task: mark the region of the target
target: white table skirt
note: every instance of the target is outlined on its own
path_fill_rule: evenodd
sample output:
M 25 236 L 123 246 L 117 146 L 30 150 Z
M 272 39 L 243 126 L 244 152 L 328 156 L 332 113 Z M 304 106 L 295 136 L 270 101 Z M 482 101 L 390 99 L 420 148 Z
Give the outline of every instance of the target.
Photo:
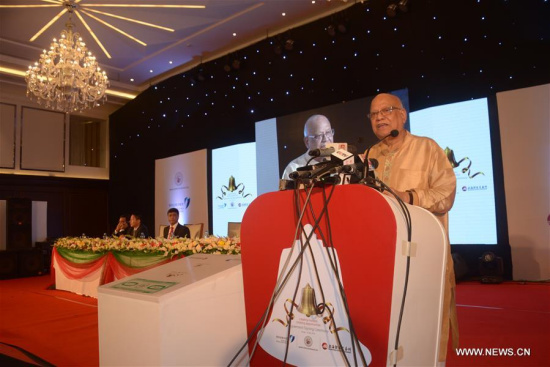
M 98 298 L 98 288 L 100 284 L 102 274 L 106 265 L 105 264 L 95 271 L 84 278 L 78 279 L 68 279 L 58 265 L 56 260 L 53 257 L 55 273 L 55 285 L 57 290 L 64 290 L 81 295 L 89 296 L 94 298 Z

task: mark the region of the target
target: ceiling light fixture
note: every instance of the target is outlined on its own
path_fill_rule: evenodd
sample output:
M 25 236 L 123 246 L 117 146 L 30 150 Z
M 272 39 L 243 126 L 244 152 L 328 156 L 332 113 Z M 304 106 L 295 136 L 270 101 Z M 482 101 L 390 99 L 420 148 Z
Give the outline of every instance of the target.
M 50 46 L 50 51 L 43 50 L 39 60 L 29 67 L 25 76 L 27 84 L 27 96 L 41 105 L 68 113 L 73 112 L 79 112 L 105 102 L 106 98 L 105 93 L 109 83 L 106 73 L 99 67 L 95 57 L 87 49 L 79 34 L 73 32 L 70 16 L 66 25 L 66 29 L 62 31 L 59 40 L 54 39 Z M 73 12 L 69 10 L 69 15 Z
M 395 17 L 397 14 L 397 8 L 398 8 L 396 4 L 394 3 L 391 4 L 387 6 L 386 12 L 389 17 Z
M 398 6 L 400 10 L 401 11 L 405 13 L 408 12 L 409 8 L 409 0 L 401 0 L 398 2 Z
M 407 13 L 409 11 L 410 1 L 408 0 L 400 0 L 396 3 L 392 3 L 386 8 L 386 12 L 389 17 L 394 17 L 398 14 L 398 10 L 403 13 Z
M 54 7 L 63 7 L 62 11 L 55 16 L 29 40 L 32 42 L 35 40 L 64 14 L 68 12 L 75 14 L 108 58 L 111 58 L 111 56 L 83 17 L 85 15 L 116 31 L 128 38 L 142 45 L 147 46 L 144 42 L 123 31 L 120 29 L 90 13 L 91 12 L 105 16 L 139 24 L 171 32 L 174 32 L 174 29 L 122 16 L 93 9 L 99 7 L 122 8 L 171 8 L 204 9 L 205 5 L 189 5 L 157 4 L 109 4 L 83 3 L 84 0 L 42 0 L 45 2 L 52 3 L 47 5 L 43 4 L 7 5 L 0 5 L 0 8 L 31 8 Z
M 289 38 L 285 41 L 284 48 L 288 51 L 292 51 L 294 48 L 294 40 Z

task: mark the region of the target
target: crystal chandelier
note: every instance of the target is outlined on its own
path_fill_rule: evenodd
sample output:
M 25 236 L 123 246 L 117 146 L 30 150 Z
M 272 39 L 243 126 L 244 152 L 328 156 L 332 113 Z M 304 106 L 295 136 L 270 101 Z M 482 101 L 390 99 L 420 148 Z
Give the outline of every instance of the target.
M 53 39 L 49 51 L 44 50 L 39 60 L 29 67 L 26 73 L 25 79 L 27 83 L 27 96 L 47 108 L 60 110 L 68 113 L 73 112 L 79 112 L 97 106 L 106 101 L 105 92 L 109 85 L 108 77 L 105 72 L 99 67 L 95 57 L 88 50 L 78 33 L 73 33 L 71 19 L 62 32 L 59 40 Z

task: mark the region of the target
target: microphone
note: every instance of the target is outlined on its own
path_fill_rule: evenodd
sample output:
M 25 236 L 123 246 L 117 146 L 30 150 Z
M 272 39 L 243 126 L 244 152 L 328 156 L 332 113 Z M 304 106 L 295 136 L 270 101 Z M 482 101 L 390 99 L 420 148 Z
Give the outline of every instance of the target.
M 324 184 L 328 184 L 337 185 L 341 183 L 342 181 L 339 175 L 334 175 L 330 176 L 324 176 L 320 178 L 318 182 Z
M 362 173 L 365 167 L 366 166 L 364 162 L 357 162 L 353 164 L 349 164 L 342 167 L 342 172 L 346 174 L 353 174 L 358 175 L 356 174 Z M 373 170 L 377 168 L 379 164 L 378 160 L 372 158 L 370 159 L 369 160 L 369 170 Z
M 335 161 L 337 163 L 341 165 L 345 165 L 354 163 L 355 159 L 354 158 L 357 152 L 357 148 L 353 145 L 347 145 L 347 147 L 345 148 L 341 148 L 337 150 L 333 153 L 331 155 L 331 161 Z
M 322 175 L 324 176 L 338 174 L 342 171 L 342 167 L 348 164 L 354 163 L 354 159 L 357 149 L 354 145 L 350 145 L 343 143 L 337 143 L 340 147 L 333 152 L 330 156 L 330 160 L 331 164 L 318 171 L 312 173 L 311 178 L 317 177 L 318 178 Z
M 296 171 L 310 171 L 314 169 L 330 163 L 330 160 L 327 160 L 320 162 L 313 165 L 308 165 L 296 168 Z
M 315 169 L 310 171 L 306 171 L 304 175 L 300 177 L 307 178 L 317 178 L 322 175 L 328 173 L 339 165 L 337 162 L 330 162 L 330 164 L 327 164 Z
M 372 158 L 370 159 L 369 160 L 369 169 L 371 169 L 372 168 L 373 170 L 377 168 L 378 168 L 379 163 L 377 159 L 373 158 Z
M 317 170 L 321 168 L 334 163 L 329 160 L 325 160 L 327 161 L 320 162 L 314 165 L 308 165 L 296 168 L 296 171 L 294 171 L 289 174 L 289 178 L 293 180 L 296 179 L 309 178 L 309 174 L 313 171 Z
M 329 156 L 337 150 L 333 147 L 327 147 L 325 148 L 321 148 L 310 150 L 308 154 L 313 157 L 327 157 Z
M 357 148 L 353 145 L 345 143 L 326 143 L 326 147 L 324 148 L 313 149 L 308 152 L 309 155 L 313 157 L 328 157 L 332 155 L 336 152 L 340 150 L 344 150 L 349 152 L 353 154 L 357 154 Z
M 311 172 L 315 166 L 307 166 L 313 168 L 309 170 L 306 170 L 294 171 L 289 174 L 289 178 L 293 180 L 307 178 L 310 176 Z
M 369 161 L 369 155 L 371 148 L 385 140 L 387 138 L 391 136 L 392 137 L 396 137 L 399 135 L 399 131 L 395 129 L 390 131 L 390 133 L 368 148 L 365 157 L 365 162 Z M 370 171 L 370 167 L 369 166 L 365 166 L 364 179 L 367 179 L 368 173 Z
M 353 164 L 356 151 L 358 150 L 355 146 L 344 143 L 329 143 L 333 146 L 311 150 L 307 153 L 313 157 L 330 157 L 330 160 L 314 165 L 297 168 L 296 171 L 290 173 L 289 178 L 294 180 L 317 179 L 326 182 L 336 183 L 337 180 L 327 180 L 328 177 L 341 172 L 343 167 L 348 164 Z

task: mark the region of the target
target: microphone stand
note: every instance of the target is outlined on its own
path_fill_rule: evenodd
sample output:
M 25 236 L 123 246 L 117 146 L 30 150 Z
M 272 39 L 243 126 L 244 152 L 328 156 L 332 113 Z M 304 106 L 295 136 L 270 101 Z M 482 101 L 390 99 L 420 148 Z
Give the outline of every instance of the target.
M 371 181 L 368 175 L 370 171 L 370 166 L 368 158 L 369 158 L 369 155 L 371 148 L 380 143 L 390 136 L 395 137 L 399 136 L 399 131 L 397 130 L 392 130 L 390 133 L 368 148 L 364 160 L 365 164 L 363 180 L 361 180 L 361 183 L 368 185 L 373 185 L 374 183 L 372 179 Z

